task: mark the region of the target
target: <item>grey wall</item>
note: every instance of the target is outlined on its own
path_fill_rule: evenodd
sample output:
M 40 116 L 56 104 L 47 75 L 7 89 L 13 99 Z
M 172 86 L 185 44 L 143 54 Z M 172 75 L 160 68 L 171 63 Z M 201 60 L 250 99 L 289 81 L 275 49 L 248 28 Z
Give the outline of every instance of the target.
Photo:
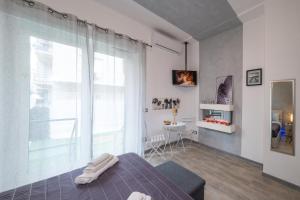
M 241 136 L 242 114 L 242 84 L 243 44 L 243 33 L 242 26 L 232 29 L 210 38 L 200 41 L 200 74 L 199 78 L 200 98 L 200 102 L 209 99 L 214 99 L 216 94 L 216 78 L 219 76 L 233 75 L 233 99 L 234 109 L 233 122 L 236 126 L 236 132 L 230 135 L 223 133 L 201 128 L 199 136 L 199 142 L 234 154 L 241 155 Z

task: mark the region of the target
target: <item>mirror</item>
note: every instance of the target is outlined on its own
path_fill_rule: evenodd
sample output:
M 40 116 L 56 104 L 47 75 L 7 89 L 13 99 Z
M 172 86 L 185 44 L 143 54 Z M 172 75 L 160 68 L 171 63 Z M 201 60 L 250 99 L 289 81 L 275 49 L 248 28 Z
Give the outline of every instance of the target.
M 281 81 L 272 81 L 271 86 L 271 150 L 287 154 L 294 155 L 295 127 L 295 123 L 294 125 L 295 119 L 294 109 L 295 107 L 294 103 L 295 80 L 283 80 Z

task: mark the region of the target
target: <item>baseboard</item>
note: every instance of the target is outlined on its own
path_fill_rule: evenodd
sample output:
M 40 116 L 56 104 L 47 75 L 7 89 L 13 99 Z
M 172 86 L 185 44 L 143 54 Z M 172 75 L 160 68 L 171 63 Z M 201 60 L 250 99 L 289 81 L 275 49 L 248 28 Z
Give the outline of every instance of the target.
M 266 173 L 262 172 L 262 175 L 266 177 L 268 177 L 280 183 L 289 187 L 290 188 L 300 191 L 300 186 L 294 184 L 281 179 L 273 176 Z

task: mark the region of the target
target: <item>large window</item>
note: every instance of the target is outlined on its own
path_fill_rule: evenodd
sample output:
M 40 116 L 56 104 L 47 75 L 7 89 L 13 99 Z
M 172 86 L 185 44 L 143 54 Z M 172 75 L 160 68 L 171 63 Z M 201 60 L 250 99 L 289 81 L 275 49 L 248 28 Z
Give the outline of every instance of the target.
M 34 37 L 30 37 L 31 52 L 30 59 L 31 74 L 30 85 L 30 121 L 29 144 L 29 171 L 33 173 L 37 171 L 36 169 L 43 170 L 42 164 L 48 169 L 63 170 L 70 168 L 70 158 L 76 156 L 77 140 L 79 136 L 78 125 L 80 115 L 79 96 L 81 57 L 81 50 L 75 47 L 45 40 Z M 61 162 L 62 169 L 55 167 L 51 168 L 52 165 L 56 165 Z
M 43 169 L 43 166 L 49 170 L 49 166 L 61 163 L 62 168 L 53 167 L 53 174 L 57 173 L 57 170 L 65 171 L 67 169 L 72 168 L 72 159 L 76 158 L 78 152 L 76 152 L 80 147 L 80 140 L 81 104 L 80 88 L 81 80 L 81 69 L 82 55 L 81 50 L 75 47 L 41 39 L 34 37 L 30 37 L 31 51 L 30 64 L 31 69 L 30 96 L 30 122 L 29 145 L 29 170 L 34 174 L 37 169 Z M 124 62 L 122 58 L 99 53 L 94 53 L 94 59 L 93 114 L 93 153 L 94 157 L 105 152 L 120 153 L 123 149 L 124 115 L 124 110 L 125 100 L 124 95 L 125 85 Z

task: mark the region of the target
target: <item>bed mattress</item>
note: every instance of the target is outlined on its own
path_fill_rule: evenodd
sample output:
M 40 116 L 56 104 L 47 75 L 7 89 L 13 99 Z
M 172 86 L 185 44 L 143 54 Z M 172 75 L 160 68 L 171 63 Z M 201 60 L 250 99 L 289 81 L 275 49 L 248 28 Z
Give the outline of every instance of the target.
M 161 174 L 153 167 L 148 163 L 137 155 L 132 153 L 119 156 L 119 162 L 100 176 L 96 181 L 86 185 L 74 185 L 74 178 L 82 173 L 82 168 L 41 181 L 4 192 L 0 194 L 0 200 L 122 200 L 126 200 L 131 193 L 135 191 L 141 192 L 151 196 L 153 200 L 191 200 L 191 197 L 180 189 L 168 179 Z

